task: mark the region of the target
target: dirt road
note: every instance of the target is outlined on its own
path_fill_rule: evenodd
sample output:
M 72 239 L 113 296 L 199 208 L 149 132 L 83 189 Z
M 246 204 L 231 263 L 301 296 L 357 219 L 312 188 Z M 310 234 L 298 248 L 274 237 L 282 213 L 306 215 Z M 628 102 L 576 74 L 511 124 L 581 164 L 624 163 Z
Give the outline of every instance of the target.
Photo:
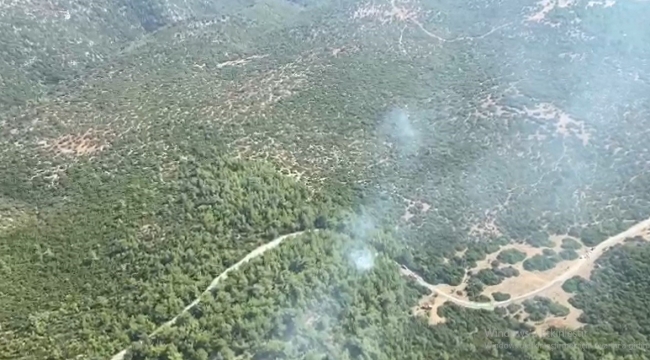
M 527 293 L 504 301 L 486 303 L 474 302 L 461 299 L 452 296 L 442 291 L 438 291 L 436 286 L 428 283 L 409 269 L 402 267 L 401 270 L 402 274 L 413 277 L 421 285 L 429 289 L 444 298 L 458 305 L 475 309 L 487 309 L 492 310 L 496 307 L 501 306 L 506 306 L 512 303 L 524 300 L 532 297 L 544 291 L 561 282 L 563 282 L 574 276 L 583 266 L 590 266 L 603 254 L 605 249 L 622 242 L 627 238 L 629 238 L 642 235 L 644 230 L 650 227 L 650 218 L 633 226 L 625 231 L 607 239 L 596 246 L 588 258 L 580 259 L 576 264 L 561 275 L 550 281 L 543 286 Z
M 252 251 L 238 262 L 225 270 L 218 276 L 212 280 L 211 284 L 206 288 L 202 294 L 183 309 L 180 313 L 170 320 L 156 328 L 149 336 L 150 337 L 154 336 L 166 327 L 171 326 L 177 321 L 180 316 L 184 314 L 195 306 L 200 303 L 202 297 L 213 289 L 223 280 L 227 278 L 228 273 L 236 270 L 244 264 L 281 244 L 284 240 L 298 236 L 304 233 L 306 231 L 300 231 L 281 236 L 268 243 L 262 245 Z M 123 360 L 128 350 L 128 348 L 121 351 L 112 357 L 111 360 Z M 319 231 L 315 228 L 314 232 Z
M 415 278 L 418 283 L 436 293 L 440 296 L 452 302 L 465 307 L 477 309 L 487 309 L 491 310 L 498 306 L 505 306 L 511 303 L 520 301 L 534 296 L 539 293 L 544 291 L 556 284 L 564 281 L 572 277 L 581 267 L 589 265 L 602 255 L 605 249 L 623 241 L 627 238 L 641 235 L 642 231 L 650 227 L 650 218 L 635 225 L 623 232 L 607 239 L 595 247 L 590 257 L 582 259 L 571 268 L 561 275 L 539 288 L 530 292 L 510 299 L 505 301 L 485 303 L 473 302 L 456 298 L 442 291 L 438 291 L 436 286 L 428 283 L 409 269 L 402 267 L 400 270 L 402 274 Z M 228 273 L 238 269 L 240 266 L 274 248 L 281 244 L 284 240 L 301 235 L 304 231 L 288 234 L 279 237 L 270 242 L 260 246 L 248 254 L 238 262 L 222 272 L 218 277 L 216 277 L 200 296 L 184 308 L 180 313 L 170 320 L 160 326 L 152 332 L 149 336 L 154 336 L 160 332 L 163 328 L 173 325 L 181 315 L 185 313 L 195 306 L 200 303 L 202 297 L 213 289 L 223 280 L 227 278 Z M 123 360 L 128 349 L 124 349 L 112 357 L 111 360 Z

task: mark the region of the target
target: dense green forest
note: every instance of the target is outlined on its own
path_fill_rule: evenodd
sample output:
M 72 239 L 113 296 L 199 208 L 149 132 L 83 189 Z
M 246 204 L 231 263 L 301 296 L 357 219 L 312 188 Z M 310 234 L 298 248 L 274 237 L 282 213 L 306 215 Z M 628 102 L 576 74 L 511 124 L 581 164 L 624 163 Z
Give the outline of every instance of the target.
M 402 264 L 430 284 L 462 285 L 471 302 L 509 301 L 509 292 L 482 293 L 485 288 L 519 276 L 521 270 L 544 271 L 579 258 L 578 253 L 650 217 L 650 178 L 647 157 L 649 46 L 640 25 L 650 14 L 640 1 L 626 1 L 610 5 L 580 0 L 548 9 L 532 1 L 456 1 L 406 0 L 362 2 L 352 0 L 138 1 L 29 0 L 0 3 L 0 359 L 108 359 L 126 348 L 124 359 L 506 359 L 589 360 L 648 359 L 648 245 L 640 239 L 607 250 L 588 280 L 575 276 L 562 284 L 585 327 L 558 336 L 534 336 L 534 321 L 567 315 L 567 308 L 541 296 L 488 311 L 471 309 L 448 302 L 435 311 L 446 321 L 432 326 L 424 316 L 414 316 L 414 306 L 431 291 L 399 273 Z M 539 248 L 539 256 L 501 247 L 514 243 Z M 491 267 L 466 273 L 490 255 Z M 554 245 L 550 236 L 567 236 Z M 238 266 L 215 283 L 225 269 Z M 180 314 L 173 325 L 160 327 Z
M 215 156 L 213 162 L 201 164 L 191 158 L 180 163 L 176 181 L 159 184 L 134 176 L 125 183 L 103 182 L 106 192 L 97 194 L 81 193 L 62 210 L 56 209 L 40 214 L 34 222 L 3 235 L 3 319 L 11 326 L 8 330 L 30 335 L 39 357 L 52 353 L 67 357 L 79 351 L 103 352 L 109 343 L 127 341 L 172 317 L 202 292 L 214 277 L 259 245 L 282 234 L 323 226 L 336 219 L 330 210 L 336 207 L 331 200 L 310 193 L 305 187 L 288 180 L 267 165 L 236 160 L 220 160 Z M 31 346 L 23 337 L 9 343 L 11 353 L 19 354 Z M 92 178 L 93 173 L 81 173 L 81 178 Z

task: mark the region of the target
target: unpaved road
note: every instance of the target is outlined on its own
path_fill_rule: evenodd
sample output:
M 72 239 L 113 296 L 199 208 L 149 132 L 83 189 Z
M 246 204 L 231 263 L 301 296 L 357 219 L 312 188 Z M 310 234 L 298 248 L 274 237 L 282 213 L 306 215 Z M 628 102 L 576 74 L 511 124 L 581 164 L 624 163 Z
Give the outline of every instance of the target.
M 461 299 L 452 296 L 442 291 L 438 291 L 436 286 L 428 283 L 409 269 L 402 267 L 401 270 L 402 274 L 413 277 L 419 284 L 429 289 L 445 299 L 461 306 L 476 309 L 487 309 L 492 310 L 496 307 L 501 306 L 506 306 L 512 303 L 524 300 L 534 296 L 544 291 L 561 282 L 563 282 L 574 276 L 583 266 L 590 266 L 603 254 L 605 249 L 618 243 L 622 242 L 627 238 L 642 235 L 644 230 L 650 227 L 650 218 L 635 225 L 623 232 L 609 238 L 597 245 L 591 253 L 589 258 L 580 259 L 576 264 L 561 275 L 550 281 L 543 286 L 527 293 L 504 301 L 486 303 L 474 302 Z
M 262 245 L 253 250 L 238 262 L 225 270 L 218 276 L 212 280 L 211 284 L 206 288 L 202 294 L 183 309 L 180 313 L 170 320 L 156 328 L 149 336 L 150 337 L 154 336 L 166 327 L 171 326 L 175 323 L 180 316 L 184 314 L 195 306 L 200 303 L 202 297 L 213 289 L 223 280 L 227 278 L 228 273 L 238 269 L 244 264 L 281 244 L 284 240 L 298 236 L 306 232 L 304 231 L 300 231 L 281 236 L 268 243 Z M 111 360 L 123 360 L 128 350 L 128 348 L 121 351 L 112 357 Z M 313 229 L 314 233 L 319 229 Z
M 595 247 L 589 258 L 582 259 L 571 268 L 561 275 L 539 288 L 528 293 L 500 302 L 481 303 L 468 301 L 451 296 L 442 291 L 438 291 L 437 287 L 424 281 L 421 277 L 410 270 L 403 267 L 400 270 L 402 274 L 415 278 L 418 283 L 436 293 L 442 297 L 452 302 L 465 307 L 476 309 L 493 309 L 498 306 L 503 306 L 535 296 L 535 295 L 548 289 L 557 283 L 562 282 L 572 277 L 582 266 L 589 265 L 602 255 L 605 249 L 623 241 L 627 238 L 641 235 L 643 230 L 650 227 L 650 218 L 635 225 L 623 232 L 607 239 Z M 227 278 L 228 273 L 238 269 L 242 265 L 272 249 L 279 245 L 285 240 L 303 234 L 303 231 L 293 233 L 284 235 L 277 238 L 270 242 L 260 246 L 252 251 L 238 262 L 225 270 L 213 280 L 200 296 L 184 308 L 180 313 L 170 320 L 156 328 L 149 336 L 154 336 L 160 332 L 163 328 L 173 325 L 181 315 L 185 313 L 195 306 L 200 303 L 202 297 L 213 289 L 223 280 Z M 128 348 L 114 355 L 110 360 L 122 360 L 127 352 Z

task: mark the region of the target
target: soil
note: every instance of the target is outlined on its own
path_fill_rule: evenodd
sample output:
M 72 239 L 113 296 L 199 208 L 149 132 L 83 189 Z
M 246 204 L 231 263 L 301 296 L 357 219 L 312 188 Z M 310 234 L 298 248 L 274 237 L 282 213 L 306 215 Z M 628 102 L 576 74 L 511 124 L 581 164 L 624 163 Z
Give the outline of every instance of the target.
M 531 22 L 539 22 L 543 21 L 550 12 L 556 8 L 566 8 L 571 6 L 575 4 L 577 0 L 542 0 L 537 3 L 538 7 L 542 7 L 537 12 L 529 16 L 527 20 Z
M 217 68 L 222 68 L 228 66 L 240 67 L 245 65 L 251 61 L 256 59 L 260 59 L 268 57 L 267 53 L 266 55 L 256 55 L 250 56 L 246 58 L 239 59 L 227 61 L 217 64 Z
M 55 139 L 39 141 L 38 145 L 44 150 L 53 153 L 54 156 L 60 155 L 69 156 L 74 156 L 78 157 L 91 155 L 104 150 L 108 147 L 108 143 L 106 140 L 111 138 L 112 133 L 108 130 L 98 131 L 91 128 L 82 134 L 69 134 Z
M 423 214 L 427 212 L 431 209 L 431 205 L 425 202 L 418 200 L 412 200 L 404 198 L 406 205 L 404 213 L 401 217 L 401 221 L 408 222 L 409 220 L 417 215 Z
M 570 309 L 569 315 L 563 318 L 553 317 L 548 317 L 548 318 L 536 325 L 536 333 L 540 336 L 544 336 L 550 327 L 576 329 L 582 327 L 584 324 L 578 321 L 578 319 L 582 313 L 582 310 L 573 307 L 569 302 L 572 295 L 566 292 L 562 288 L 562 284 L 559 283 L 538 295 L 548 298 Z
M 617 244 L 623 243 L 627 238 L 640 236 L 646 240 L 650 241 L 650 218 L 602 242 L 592 249 L 584 247 L 576 251 L 583 256 L 575 260 L 560 262 L 555 268 L 541 272 L 537 271 L 531 272 L 525 271 L 522 267 L 523 261 L 512 266 L 520 270 L 520 276 L 513 278 L 505 279 L 501 284 L 486 287 L 483 294 L 489 297 L 492 292 L 500 291 L 511 295 L 511 299 L 499 302 L 481 303 L 469 301 L 464 293 L 465 281 L 459 286 L 442 285 L 434 286 L 425 282 L 421 277 L 409 270 L 404 268 L 400 270 L 402 274 L 413 278 L 420 284 L 431 290 L 432 294 L 424 297 L 420 305 L 430 305 L 429 320 L 431 324 L 437 324 L 446 321 L 438 315 L 438 308 L 447 301 L 466 307 L 476 309 L 493 309 L 497 306 L 506 306 L 512 303 L 518 303 L 535 296 L 542 296 L 547 297 L 569 308 L 571 313 L 565 318 L 551 318 L 539 323 L 536 331 L 541 335 L 551 326 L 575 329 L 583 325 L 578 321 L 581 311 L 572 307 L 569 301 L 571 295 L 563 291 L 561 287 L 566 280 L 576 275 L 588 278 L 593 270 L 595 262 L 606 250 Z M 537 248 L 524 244 L 510 244 L 500 249 L 515 248 L 526 253 L 528 257 L 542 252 L 543 248 Z M 490 267 L 491 261 L 495 259 L 498 251 L 480 262 L 469 271 L 474 271 Z M 550 237 L 556 251 L 560 249 L 561 241 L 566 235 L 558 235 Z M 456 294 L 458 290 L 463 291 L 463 295 Z
M 587 145 L 590 141 L 591 135 L 587 129 L 584 122 L 574 119 L 568 114 L 560 109 L 549 103 L 540 103 L 532 108 L 524 107 L 524 113 L 528 116 L 536 119 L 554 121 L 555 133 L 558 136 L 565 137 L 574 136 L 582 141 L 583 145 Z

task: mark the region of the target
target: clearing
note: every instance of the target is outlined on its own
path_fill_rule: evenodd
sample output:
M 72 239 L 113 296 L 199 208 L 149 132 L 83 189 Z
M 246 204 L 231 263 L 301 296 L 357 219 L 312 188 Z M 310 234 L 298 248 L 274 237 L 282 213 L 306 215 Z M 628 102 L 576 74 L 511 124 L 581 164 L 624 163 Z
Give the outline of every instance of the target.
M 570 295 L 563 291 L 561 287 L 565 280 L 577 275 L 588 278 L 595 265 L 595 261 L 611 247 L 623 243 L 626 239 L 639 236 L 648 241 L 650 229 L 650 217 L 625 231 L 609 238 L 599 244 L 590 251 L 586 247 L 579 250 L 585 253 L 589 252 L 589 256 L 582 256 L 575 260 L 562 262 L 552 269 L 544 272 L 529 272 L 524 270 L 521 262 L 512 266 L 520 270 L 520 276 L 505 279 L 501 284 L 486 287 L 483 294 L 488 296 L 493 292 L 499 291 L 511 294 L 511 298 L 507 300 L 498 302 L 494 301 L 485 303 L 469 301 L 465 296 L 459 296 L 456 292 L 462 290 L 465 286 L 464 282 L 457 287 L 446 285 L 435 286 L 424 281 L 421 277 L 410 270 L 402 266 L 400 271 L 403 275 L 413 278 L 421 285 L 431 290 L 431 294 L 424 297 L 419 304 L 419 308 L 413 312 L 420 315 L 424 310 L 430 311 L 429 315 L 430 323 L 434 324 L 444 322 L 444 318 L 438 316 L 438 308 L 447 301 L 469 308 L 493 310 L 495 307 L 518 303 L 535 296 L 544 296 L 571 309 L 571 313 L 565 318 L 550 318 L 540 323 L 537 332 L 542 335 L 549 326 L 576 328 L 583 325 L 577 320 L 581 312 L 572 307 L 568 302 Z M 501 249 L 515 248 L 524 252 L 529 256 L 543 252 L 542 248 L 534 248 L 520 244 L 511 244 Z M 473 269 L 488 268 L 491 261 L 496 257 L 496 253 L 490 255 Z M 559 247 L 559 237 L 555 237 L 555 244 Z

